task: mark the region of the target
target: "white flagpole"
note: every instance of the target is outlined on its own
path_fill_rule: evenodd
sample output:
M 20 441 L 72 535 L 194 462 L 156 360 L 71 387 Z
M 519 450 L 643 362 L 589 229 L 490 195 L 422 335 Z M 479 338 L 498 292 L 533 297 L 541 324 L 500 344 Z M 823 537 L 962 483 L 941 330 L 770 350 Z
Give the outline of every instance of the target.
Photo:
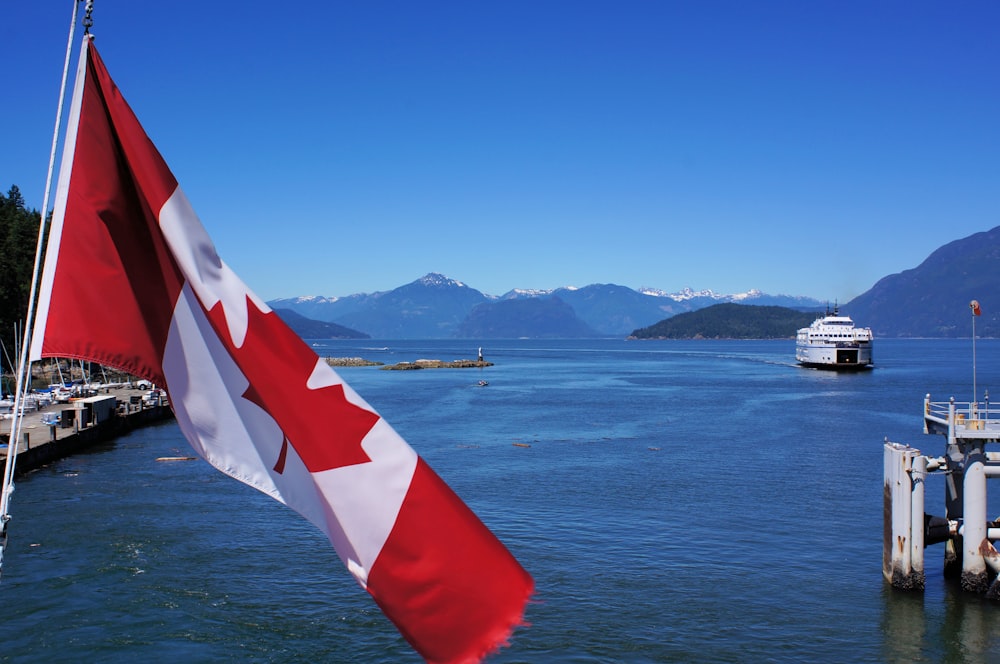
M 973 379 L 973 394 L 972 409 L 970 413 L 970 417 L 975 417 L 975 412 L 977 409 L 977 398 L 976 372 L 976 335 L 975 328 L 976 310 L 978 306 L 978 302 L 975 300 L 969 303 L 972 310 L 972 357 Z
M 18 369 L 13 413 L 2 484 L 0 488 L 0 571 L 2 571 L 3 555 L 7 545 L 7 524 L 10 520 L 9 501 L 14 489 L 13 481 L 22 423 L 22 409 L 31 384 L 31 363 L 28 359 L 37 289 L 40 274 L 50 194 L 68 76 L 80 0 L 73 0 L 73 10 L 67 45 L 47 175 L 30 289 L 26 324 L 22 339 L 20 354 L 17 358 Z M 92 3 L 88 3 L 88 22 Z

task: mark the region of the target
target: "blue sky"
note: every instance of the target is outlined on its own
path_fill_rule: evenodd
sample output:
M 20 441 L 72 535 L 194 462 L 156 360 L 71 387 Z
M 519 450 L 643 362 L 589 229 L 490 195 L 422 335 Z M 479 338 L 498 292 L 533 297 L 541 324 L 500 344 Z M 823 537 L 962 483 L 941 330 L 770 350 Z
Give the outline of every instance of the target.
M 386 291 L 435 270 L 492 295 L 512 289 L 610 283 L 675 291 L 687 287 L 733 293 L 751 289 L 846 302 L 886 275 L 914 267 L 942 244 L 1000 225 L 1000 4 L 981 0 L 966 2 L 513 1 L 509 2 L 256 2 L 95 0 L 93 33 L 104 62 L 194 205 L 224 260 L 263 298 Z M 6 76 L 1 107 L 0 189 L 18 185 L 31 207 L 40 208 L 73 0 L 4 0 L 0 6 L 0 56 Z

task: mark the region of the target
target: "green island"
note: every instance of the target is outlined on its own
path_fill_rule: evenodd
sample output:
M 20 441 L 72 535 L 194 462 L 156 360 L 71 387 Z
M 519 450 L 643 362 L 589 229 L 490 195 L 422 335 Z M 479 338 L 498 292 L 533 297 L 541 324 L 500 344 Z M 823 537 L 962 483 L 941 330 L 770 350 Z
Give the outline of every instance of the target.
M 783 307 L 721 303 L 695 311 L 679 314 L 648 327 L 634 330 L 628 339 L 779 339 L 794 338 L 798 329 L 809 325 L 816 317 L 816 312 L 805 312 Z

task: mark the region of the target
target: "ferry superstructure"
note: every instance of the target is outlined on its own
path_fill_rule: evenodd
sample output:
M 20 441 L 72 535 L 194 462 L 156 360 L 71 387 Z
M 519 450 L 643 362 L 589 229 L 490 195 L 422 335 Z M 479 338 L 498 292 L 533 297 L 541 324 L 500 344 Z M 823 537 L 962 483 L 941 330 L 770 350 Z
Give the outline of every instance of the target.
M 809 367 L 840 370 L 855 370 L 871 368 L 873 364 L 873 356 L 872 352 L 873 336 L 870 328 L 855 327 L 853 320 L 847 316 L 841 316 L 835 308 L 833 314 L 828 313 L 817 319 L 808 327 L 799 329 L 796 338 L 796 359 L 801 365 Z

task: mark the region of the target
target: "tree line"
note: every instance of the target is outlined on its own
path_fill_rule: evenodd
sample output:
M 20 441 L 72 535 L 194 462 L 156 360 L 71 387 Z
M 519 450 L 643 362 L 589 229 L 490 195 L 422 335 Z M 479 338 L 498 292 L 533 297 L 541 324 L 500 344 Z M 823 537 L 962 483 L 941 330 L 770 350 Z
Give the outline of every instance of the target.
M 0 194 L 0 339 L 6 352 L 0 359 L 5 374 L 11 372 L 10 362 L 15 360 L 15 355 L 19 350 L 15 341 L 15 325 L 21 332 L 26 318 L 35 253 L 41 216 L 38 211 L 27 207 L 18 187 L 13 184 L 6 195 Z
M 794 338 L 798 329 L 809 325 L 816 317 L 815 313 L 799 311 L 783 307 L 721 303 L 697 311 L 680 314 L 647 327 L 633 331 L 631 337 L 639 339 L 690 339 L 694 338 L 755 339 L 771 339 Z

